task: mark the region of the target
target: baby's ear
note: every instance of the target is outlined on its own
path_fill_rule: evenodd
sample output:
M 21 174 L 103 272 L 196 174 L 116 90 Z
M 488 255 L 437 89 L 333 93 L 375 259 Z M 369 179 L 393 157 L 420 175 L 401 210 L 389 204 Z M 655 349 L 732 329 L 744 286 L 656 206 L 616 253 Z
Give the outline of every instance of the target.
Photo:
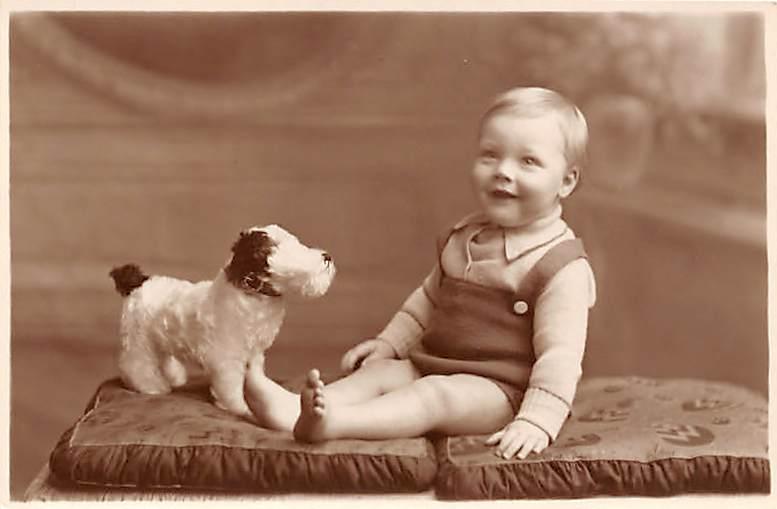
M 559 197 L 563 199 L 571 195 L 577 185 L 579 180 L 580 172 L 579 167 L 575 165 L 576 166 L 571 166 L 564 176 L 562 182 L 559 192 Z

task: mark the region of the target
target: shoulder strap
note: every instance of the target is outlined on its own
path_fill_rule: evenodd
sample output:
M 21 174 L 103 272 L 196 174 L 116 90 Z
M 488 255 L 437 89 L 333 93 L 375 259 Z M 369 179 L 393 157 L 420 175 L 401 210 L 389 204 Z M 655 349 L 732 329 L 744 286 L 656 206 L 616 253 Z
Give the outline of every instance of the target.
M 441 235 L 437 239 L 437 249 L 438 259 L 441 255 L 448 241 L 454 232 L 456 228 L 449 228 Z
M 581 239 L 576 238 L 563 241 L 550 248 L 535 264 L 526 275 L 519 286 L 517 293 L 532 304 L 536 301 L 539 295 L 555 274 L 571 262 L 579 258 L 588 258 Z
M 440 283 L 441 285 L 444 274 L 442 266 L 442 253 L 450 238 L 456 230 L 456 228 L 450 228 L 444 232 L 444 234 L 440 235 L 437 240 L 437 261 L 439 269 L 440 275 Z

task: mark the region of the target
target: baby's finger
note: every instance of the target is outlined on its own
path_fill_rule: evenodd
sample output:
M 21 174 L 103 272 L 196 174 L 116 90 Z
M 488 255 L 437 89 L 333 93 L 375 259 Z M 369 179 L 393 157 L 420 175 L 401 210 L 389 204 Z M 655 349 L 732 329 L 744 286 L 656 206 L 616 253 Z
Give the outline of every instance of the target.
M 517 442 L 520 442 L 520 433 L 516 433 L 514 429 L 507 428 L 504 433 L 500 438 L 499 442 L 496 447 L 497 456 L 501 456 L 503 457 L 507 454 L 509 449 L 511 445 Z
M 342 357 L 340 365 L 341 371 L 345 373 L 349 373 L 354 370 L 352 368 L 353 362 L 353 357 L 352 350 L 348 350 Z
M 501 456 L 505 459 L 510 459 L 514 457 L 516 453 L 523 444 L 523 438 L 517 438 L 507 443 L 503 442 L 504 445 Z
M 373 351 L 362 360 L 360 365 L 358 366 L 360 367 L 379 359 L 378 355 Z
M 528 438 L 521 446 L 517 454 L 519 459 L 525 459 L 533 449 L 536 444 L 536 439 L 532 438 Z
M 347 353 L 343 356 L 342 365 L 343 371 L 349 372 L 354 370 L 357 364 L 362 357 L 369 353 L 369 345 L 364 343 L 360 343 L 346 352 Z
M 351 355 L 351 360 L 350 364 L 353 369 L 355 369 L 361 360 L 370 353 L 370 349 L 369 344 L 361 343 L 355 347 L 350 351 Z
M 486 439 L 485 442 L 486 445 L 492 445 L 500 441 L 504 435 L 505 434 L 505 430 L 503 429 L 493 434 Z

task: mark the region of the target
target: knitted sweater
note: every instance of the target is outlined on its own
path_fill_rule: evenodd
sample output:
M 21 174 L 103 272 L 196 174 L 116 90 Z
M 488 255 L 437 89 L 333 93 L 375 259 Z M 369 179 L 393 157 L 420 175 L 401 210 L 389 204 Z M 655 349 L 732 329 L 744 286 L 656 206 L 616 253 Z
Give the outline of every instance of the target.
M 440 261 L 422 283 L 406 300 L 399 310 L 377 337 L 389 343 L 400 358 L 405 358 L 409 350 L 417 344 L 427 327 L 435 304 L 442 270 L 450 277 L 516 292 L 523 277 L 541 256 L 560 241 L 574 238 L 574 233 L 561 218 L 560 206 L 549 215 L 529 225 L 516 228 L 503 228 L 493 225 L 481 214 L 468 216 L 457 224 L 442 251 Z M 539 296 L 535 307 L 532 339 L 536 360 L 532 368 L 527 390 L 516 417 L 531 422 L 545 431 L 553 441 L 569 413 L 581 373 L 587 331 L 588 309 L 595 304 L 595 283 L 591 267 L 586 259 L 578 259 L 567 265 L 554 276 Z

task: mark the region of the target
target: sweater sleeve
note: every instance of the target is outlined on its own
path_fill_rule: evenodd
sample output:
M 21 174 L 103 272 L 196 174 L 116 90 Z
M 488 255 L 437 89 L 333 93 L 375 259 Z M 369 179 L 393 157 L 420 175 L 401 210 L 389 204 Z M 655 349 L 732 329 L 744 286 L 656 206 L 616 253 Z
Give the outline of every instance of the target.
M 437 297 L 440 279 L 440 268 L 436 266 L 419 287 L 414 290 L 382 331 L 376 337 L 387 342 L 393 347 L 397 354 L 398 358 L 405 358 L 409 350 L 417 344 L 427 327 L 434 308 Z
M 595 303 L 595 286 L 590 266 L 586 259 L 578 259 L 560 270 L 549 282 L 537 300 L 534 315 L 534 332 L 533 343 L 536 360 L 531 373 L 527 390 L 516 418 L 529 421 L 547 432 L 551 440 L 555 440 L 570 411 L 580 377 L 587 333 L 588 309 Z

